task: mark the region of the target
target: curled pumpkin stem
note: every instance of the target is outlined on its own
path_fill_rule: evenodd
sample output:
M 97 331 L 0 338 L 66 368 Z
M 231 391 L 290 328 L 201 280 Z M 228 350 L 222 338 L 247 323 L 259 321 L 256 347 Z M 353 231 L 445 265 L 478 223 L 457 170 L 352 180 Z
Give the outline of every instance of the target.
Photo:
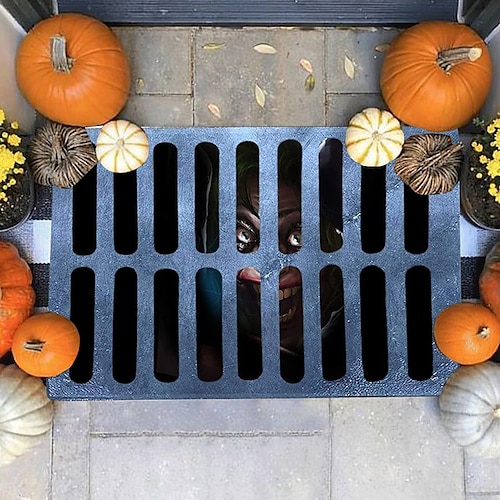
M 490 328 L 487 326 L 483 326 L 479 327 L 477 334 L 481 339 L 487 339 L 490 335 Z
M 447 49 L 439 52 L 436 62 L 441 69 L 448 73 L 453 66 L 465 62 L 473 62 L 480 58 L 482 54 L 482 49 L 478 47 L 456 47 L 451 49 Z
M 51 60 L 53 68 L 56 72 L 60 72 L 69 73 L 73 66 L 73 59 L 68 56 L 66 50 L 67 43 L 66 38 L 62 35 L 56 35 L 51 38 Z
M 45 342 L 40 340 L 29 340 L 31 341 L 26 341 L 23 345 L 24 349 L 31 352 L 42 352 Z

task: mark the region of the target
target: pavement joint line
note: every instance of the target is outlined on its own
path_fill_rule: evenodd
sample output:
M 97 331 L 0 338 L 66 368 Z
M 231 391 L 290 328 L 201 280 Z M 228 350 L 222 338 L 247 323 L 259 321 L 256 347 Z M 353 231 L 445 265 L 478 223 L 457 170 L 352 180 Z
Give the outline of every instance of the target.
M 324 436 L 327 438 L 330 434 L 328 429 L 326 430 L 302 431 L 173 431 L 169 432 L 155 431 L 141 431 L 109 432 L 89 431 L 90 438 L 100 438 L 104 439 L 117 438 L 130 438 L 153 437 L 176 437 L 199 438 L 208 437 L 231 438 L 278 437 L 309 437 Z

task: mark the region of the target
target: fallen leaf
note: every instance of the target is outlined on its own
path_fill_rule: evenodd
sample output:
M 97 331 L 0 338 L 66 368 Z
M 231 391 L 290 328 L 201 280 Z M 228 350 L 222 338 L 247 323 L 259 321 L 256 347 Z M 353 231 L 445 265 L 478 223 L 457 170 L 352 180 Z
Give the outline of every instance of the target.
M 347 76 L 351 79 L 353 79 L 355 74 L 355 66 L 353 60 L 348 57 L 349 56 L 345 55 L 344 62 L 344 70 Z
M 258 44 L 253 47 L 254 50 L 259 53 L 264 54 L 276 54 L 277 50 L 272 46 L 268 44 L 262 43 L 263 44 Z
M 390 46 L 390 44 L 386 43 L 388 44 L 382 44 L 378 45 L 375 47 L 375 51 L 380 52 L 382 53 L 387 51 Z
M 312 65 L 310 61 L 306 59 L 301 59 L 299 63 L 302 68 L 309 73 L 313 73 L 313 69 Z
M 221 117 L 221 113 L 219 107 L 216 105 L 211 103 L 207 106 L 209 110 L 215 117 L 216 117 L 220 119 Z
M 265 94 L 261 87 L 257 84 L 255 84 L 254 91 L 256 101 L 258 105 L 262 108 L 264 108 L 266 99 Z
M 225 45 L 225 43 L 215 43 L 211 42 L 213 43 L 208 43 L 202 46 L 204 47 L 201 47 L 205 50 L 217 50 L 224 47 Z
M 314 89 L 315 85 L 315 78 L 313 74 L 311 73 L 306 77 L 304 86 L 307 91 L 311 91 Z
M 144 79 L 139 77 L 139 78 L 136 79 L 136 87 L 138 92 L 140 92 L 144 89 L 145 85 L 145 83 Z

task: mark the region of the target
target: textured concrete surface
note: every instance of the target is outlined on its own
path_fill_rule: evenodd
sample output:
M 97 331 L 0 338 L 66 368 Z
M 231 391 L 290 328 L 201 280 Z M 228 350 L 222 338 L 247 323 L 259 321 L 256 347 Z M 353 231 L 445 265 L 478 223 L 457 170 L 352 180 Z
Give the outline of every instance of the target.
M 0 500 L 42 500 L 225 499 L 370 500 L 500 500 L 500 461 L 471 458 L 451 442 L 440 423 L 436 398 L 347 399 L 317 400 L 78 402 L 57 402 L 53 430 L 36 449 L 0 471 Z M 376 78 L 386 45 L 395 36 L 396 30 L 374 29 L 353 30 L 319 29 L 229 29 L 118 28 L 116 32 L 128 49 L 133 69 L 133 87 L 129 103 L 121 115 L 143 125 L 162 126 L 291 125 L 345 125 L 350 116 L 368 105 L 382 105 Z M 312 66 L 315 84 L 311 91 L 304 86 L 308 73 L 299 62 L 305 58 Z M 260 43 L 276 48 L 275 54 L 262 54 L 253 48 Z M 262 107 L 255 98 L 255 84 L 262 89 L 266 100 Z M 208 108 L 209 103 L 218 106 L 220 117 Z

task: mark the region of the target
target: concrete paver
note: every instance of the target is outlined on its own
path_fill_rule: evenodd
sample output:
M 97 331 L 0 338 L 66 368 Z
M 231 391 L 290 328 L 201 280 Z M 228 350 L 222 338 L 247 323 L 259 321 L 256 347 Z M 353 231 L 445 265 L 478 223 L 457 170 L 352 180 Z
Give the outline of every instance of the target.
M 329 439 L 323 435 L 301 436 L 288 437 L 273 436 L 231 437 L 183 437 L 147 436 L 127 438 L 91 438 L 91 450 L 90 482 L 93 500 L 104 500 L 124 498 L 128 500 L 156 499 L 183 500 L 207 499 L 228 500 L 281 499 L 286 500 L 329 499 Z

